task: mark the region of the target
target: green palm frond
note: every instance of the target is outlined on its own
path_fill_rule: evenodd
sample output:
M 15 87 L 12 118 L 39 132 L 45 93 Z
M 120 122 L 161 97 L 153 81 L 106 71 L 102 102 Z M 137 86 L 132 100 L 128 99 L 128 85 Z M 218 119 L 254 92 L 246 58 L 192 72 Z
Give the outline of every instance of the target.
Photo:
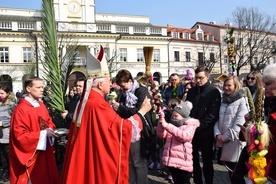
M 73 61 L 76 57 L 76 51 L 78 48 L 79 47 L 77 42 L 71 42 L 70 46 L 67 47 L 66 52 L 67 53 L 62 53 L 62 57 L 61 55 L 59 59 L 60 63 L 60 70 L 62 86 L 63 94 L 65 95 L 66 93 L 68 81 L 68 79 L 71 73 L 73 68 L 74 68 Z M 65 99 L 65 96 L 64 97 Z
M 60 111 L 64 111 L 65 107 L 64 106 L 64 101 L 61 80 L 60 69 L 58 59 L 58 53 L 57 34 L 55 18 L 54 9 L 52 0 L 42 0 L 42 27 L 43 33 L 42 37 L 43 41 L 42 47 L 44 56 L 44 61 L 42 62 L 44 70 L 44 79 L 51 84 L 50 88 L 49 99 L 50 97 L 49 105 L 53 108 Z

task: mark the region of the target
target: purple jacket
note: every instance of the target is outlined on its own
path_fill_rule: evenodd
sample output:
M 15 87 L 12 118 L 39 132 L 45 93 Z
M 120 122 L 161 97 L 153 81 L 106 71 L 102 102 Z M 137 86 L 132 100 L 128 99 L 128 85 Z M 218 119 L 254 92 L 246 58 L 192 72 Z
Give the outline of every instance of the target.
M 183 170 L 190 172 L 194 171 L 193 170 L 192 144 L 192 140 L 196 129 L 199 125 L 199 121 L 197 119 L 189 118 L 185 123 L 185 124 L 179 127 L 174 126 L 173 124 L 169 123 L 166 128 L 163 128 L 161 124 L 159 123 L 158 122 L 157 129 L 157 136 L 161 138 L 166 138 L 166 142 L 164 147 L 162 161 L 163 165 L 171 167 L 174 167 L 178 169 Z

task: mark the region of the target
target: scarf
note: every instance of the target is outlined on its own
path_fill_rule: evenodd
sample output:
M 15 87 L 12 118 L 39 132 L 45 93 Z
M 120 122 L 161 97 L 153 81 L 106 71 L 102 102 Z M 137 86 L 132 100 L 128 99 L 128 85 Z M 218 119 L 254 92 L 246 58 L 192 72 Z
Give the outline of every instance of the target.
M 179 127 L 185 124 L 185 122 L 190 118 L 188 117 L 189 118 L 184 118 L 180 120 L 176 120 L 172 117 L 171 116 L 170 122 L 177 127 Z
M 253 95 L 256 90 L 257 90 L 257 86 L 255 85 L 251 85 L 253 86 L 248 85 L 247 87 L 248 87 L 252 95 Z
M 123 97 L 126 97 L 126 102 L 125 102 L 127 107 L 132 107 L 136 104 L 138 99 L 135 95 L 135 93 L 134 95 L 136 89 L 139 88 L 139 83 L 135 80 L 134 79 L 132 87 L 128 90 L 127 91 L 123 91 L 123 93 L 121 93 L 125 96 Z
M 242 89 L 241 89 L 237 91 L 229 95 L 228 95 L 224 93 L 222 97 L 224 103 L 230 104 L 235 101 L 241 98 L 246 96 L 245 91 Z

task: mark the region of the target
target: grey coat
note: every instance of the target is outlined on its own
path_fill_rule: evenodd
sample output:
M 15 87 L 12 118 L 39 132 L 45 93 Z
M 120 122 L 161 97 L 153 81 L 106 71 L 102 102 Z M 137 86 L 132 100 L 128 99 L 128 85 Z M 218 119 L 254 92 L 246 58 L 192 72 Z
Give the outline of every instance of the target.
M 230 103 L 222 102 L 220 108 L 219 116 L 219 120 L 215 123 L 214 130 L 214 137 L 216 137 L 216 135 L 222 135 L 222 138 L 223 142 L 227 142 L 231 140 L 234 140 L 234 136 L 231 133 L 229 129 L 235 130 L 233 131 L 239 138 L 240 127 L 237 125 L 243 125 L 245 122 L 244 115 L 248 113 L 249 111 L 248 103 L 247 101 L 247 97 L 242 97 Z M 223 145 L 216 145 L 220 147 Z

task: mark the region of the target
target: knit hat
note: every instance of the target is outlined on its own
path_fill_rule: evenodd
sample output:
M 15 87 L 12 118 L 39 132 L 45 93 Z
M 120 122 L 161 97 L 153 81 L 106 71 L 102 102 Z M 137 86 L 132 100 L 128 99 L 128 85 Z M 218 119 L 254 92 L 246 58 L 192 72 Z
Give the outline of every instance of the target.
M 191 102 L 189 101 L 184 101 L 186 102 L 181 101 L 181 103 L 177 105 L 172 109 L 177 112 L 184 118 L 189 118 L 190 116 L 189 117 L 192 108 L 193 106 Z

